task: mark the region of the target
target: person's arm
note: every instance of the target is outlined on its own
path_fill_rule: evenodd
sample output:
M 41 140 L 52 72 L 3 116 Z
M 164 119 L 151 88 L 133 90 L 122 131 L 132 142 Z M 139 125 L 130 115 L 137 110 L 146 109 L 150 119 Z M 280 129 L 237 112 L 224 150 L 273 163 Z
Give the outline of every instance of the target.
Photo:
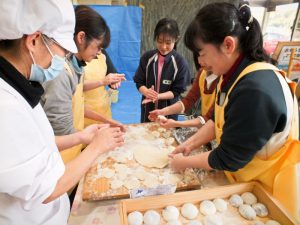
M 211 120 L 209 120 L 192 136 L 183 143 L 176 147 L 176 148 L 173 153 L 174 154 L 182 153 L 187 156 L 193 150 L 205 144 L 214 139 L 215 139 L 215 131 L 214 122 Z
M 102 86 L 110 85 L 115 84 L 121 82 L 125 80 L 125 75 L 123 74 L 119 74 L 115 73 L 117 74 L 109 74 L 104 78 L 100 80 L 85 80 L 83 86 L 83 91 L 88 91 L 99 87 Z
M 72 98 L 76 88 L 76 83 L 73 76 L 68 74 L 68 73 L 65 69 L 61 74 L 54 79 L 43 84 L 44 89 L 45 91 L 41 99 L 41 104 L 50 122 L 55 134 L 59 136 L 74 133 L 76 132 L 73 123 Z
M 79 144 L 89 144 L 94 136 L 96 132 L 99 128 L 103 126 L 103 123 L 102 125 L 96 124 L 94 124 L 87 127 L 83 130 L 82 131 L 78 131 L 75 133 L 67 135 L 61 136 L 56 136 L 55 139 L 56 144 L 59 150 L 59 151 L 64 150 Z
M 122 131 L 125 131 L 125 128 L 123 124 L 115 120 L 111 119 L 109 119 L 103 116 L 99 113 L 96 112 L 92 110 L 89 106 L 85 105 L 84 112 L 84 114 L 85 118 L 86 118 L 97 121 L 104 123 L 110 124 L 111 126 L 120 127 Z
M 77 157 L 73 160 L 66 164 L 64 173 L 62 177 L 58 181 L 53 192 L 42 202 L 45 204 L 52 201 L 60 196 L 65 193 L 76 184 L 92 165 L 97 157 L 102 154 L 117 147 L 121 146 L 124 142 L 123 135 L 119 128 L 101 128 L 97 133 L 91 144 L 87 146 L 83 152 Z
M 160 126 L 161 126 L 168 129 L 176 127 L 195 127 L 199 128 L 203 126 L 204 125 L 200 122 L 199 118 L 197 118 L 195 119 L 188 120 L 182 121 L 178 121 L 171 119 L 167 119 L 166 121 L 162 121 L 160 122 Z

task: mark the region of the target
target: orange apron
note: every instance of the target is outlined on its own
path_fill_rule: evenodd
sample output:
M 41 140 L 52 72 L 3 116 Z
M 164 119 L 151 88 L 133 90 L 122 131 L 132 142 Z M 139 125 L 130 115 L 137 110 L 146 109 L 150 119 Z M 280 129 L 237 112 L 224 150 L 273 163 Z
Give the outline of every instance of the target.
M 298 108 L 296 100 L 294 96 L 294 110 L 291 130 L 288 138 L 284 145 L 275 153 L 270 158 L 263 160 L 255 156 L 245 167 L 235 172 L 225 172 L 226 175 L 230 182 L 239 182 L 258 181 L 263 185 L 265 189 L 272 193 L 293 215 L 300 223 L 300 168 L 300 142 L 297 140 L 299 131 L 298 126 Z M 215 130 L 217 143 L 220 144 L 222 133 L 222 129 L 225 123 L 224 116 L 224 111 L 228 101 L 228 96 L 236 84 L 241 78 L 254 71 L 270 69 L 284 77 L 293 93 L 295 90 L 295 84 L 287 79 L 284 72 L 278 70 L 277 68 L 270 64 L 264 63 L 255 63 L 245 68 L 242 72 L 232 86 L 227 94 L 223 105 L 221 106 L 215 103 Z M 219 92 L 221 82 L 219 82 L 218 90 Z
M 205 81 L 207 73 L 205 70 L 202 70 L 202 71 L 199 78 L 199 87 L 201 99 L 201 108 L 200 115 L 205 116 L 211 107 L 214 103 L 215 99 L 215 95 L 216 91 L 215 89 L 214 92 L 210 94 L 207 94 L 203 91 L 205 91 Z
M 80 78 L 80 81 L 76 88 L 75 92 L 72 98 L 73 123 L 74 127 L 77 131 L 83 130 L 84 126 L 84 107 L 83 86 L 83 74 Z M 70 161 L 77 157 L 80 153 L 82 149 L 82 144 L 79 144 L 68 149 L 61 151 L 60 152 L 60 153 L 65 164 Z M 69 66 L 70 65 L 65 64 L 65 67 L 70 74 L 71 75 L 75 74 L 74 73 Z
M 92 110 L 100 114 L 106 118 L 112 119 L 111 107 L 110 109 L 111 104 L 110 99 L 108 93 L 105 88 L 105 86 L 103 86 L 87 91 L 84 92 L 84 104 L 90 108 Z M 107 71 L 106 58 L 104 54 L 97 55 L 97 59 L 93 59 L 89 64 L 88 62 L 85 68 L 85 75 L 84 80 L 92 81 L 90 80 L 98 81 L 104 79 Z M 99 121 L 92 120 L 85 117 L 84 122 L 84 126 L 86 127 L 92 124 L 99 123 Z

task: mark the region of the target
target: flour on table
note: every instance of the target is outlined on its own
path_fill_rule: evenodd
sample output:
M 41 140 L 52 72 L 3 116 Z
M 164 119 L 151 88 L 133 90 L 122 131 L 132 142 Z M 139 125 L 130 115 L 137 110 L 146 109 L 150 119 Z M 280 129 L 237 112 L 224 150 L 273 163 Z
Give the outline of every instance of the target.
M 140 183 L 138 179 L 134 178 L 131 178 L 124 181 L 124 185 L 127 189 L 131 190 L 129 189 L 134 189 L 140 187 Z
M 113 189 L 117 189 L 123 186 L 123 182 L 120 180 L 112 180 L 110 183 L 111 188 Z

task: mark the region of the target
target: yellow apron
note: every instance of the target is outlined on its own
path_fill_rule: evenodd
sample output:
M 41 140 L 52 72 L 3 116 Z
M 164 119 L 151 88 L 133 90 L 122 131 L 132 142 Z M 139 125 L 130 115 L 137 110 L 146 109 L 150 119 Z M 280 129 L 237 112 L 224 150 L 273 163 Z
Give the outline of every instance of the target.
M 110 99 L 108 93 L 105 88 L 105 86 L 103 86 L 87 91 L 84 92 L 84 104 L 90 108 L 92 110 L 100 114 L 106 118 L 112 119 L 111 107 L 110 109 L 111 104 Z M 93 60 L 85 66 L 85 76 L 84 80 L 88 80 L 89 81 L 93 80 L 98 81 L 104 79 L 107 71 L 106 58 L 104 54 L 101 54 L 96 57 L 98 58 Z M 92 124 L 99 123 L 99 121 L 92 120 L 87 118 L 85 118 L 84 122 L 84 126 L 87 127 L 87 126 Z
M 216 90 L 214 90 L 214 92 L 210 94 L 205 93 L 205 81 L 207 73 L 205 70 L 202 70 L 202 71 L 199 78 L 199 87 L 201 99 L 201 108 L 200 115 L 205 116 L 208 112 L 211 107 L 214 103 L 215 99 L 215 94 Z
M 72 98 L 73 123 L 74 127 L 74 128 L 79 131 L 84 129 L 84 107 L 83 86 L 83 74 L 80 78 L 80 81 L 76 88 L 75 92 Z M 60 152 L 60 153 L 65 164 L 70 161 L 77 157 L 80 153 L 82 149 L 82 144 L 77 145 L 71 148 L 61 151 Z M 74 73 L 69 66 L 70 65 L 65 64 L 65 67 L 70 74 L 71 75 L 75 74 Z
M 245 167 L 235 172 L 225 172 L 226 175 L 230 182 L 239 182 L 258 181 L 263 185 L 265 189 L 272 193 L 293 215 L 300 223 L 300 195 L 299 197 L 300 187 L 299 183 L 300 177 L 299 171 L 300 161 L 300 142 L 297 140 L 299 131 L 298 126 L 298 105 L 294 96 L 294 112 L 291 130 L 288 138 L 285 144 L 275 153 L 270 158 L 263 160 L 255 156 Z M 228 96 L 236 84 L 241 78 L 254 71 L 270 69 L 277 73 L 279 72 L 285 79 L 289 85 L 290 89 L 294 94 L 295 88 L 295 84 L 287 79 L 284 72 L 280 71 L 275 67 L 266 63 L 256 63 L 247 67 L 239 76 L 230 89 L 225 98 L 224 104 L 221 106 L 215 102 L 215 130 L 217 142 L 219 145 L 221 139 L 223 126 L 225 122 L 224 117 L 224 111 L 228 101 Z M 220 81 L 217 89 L 220 90 L 221 81 Z

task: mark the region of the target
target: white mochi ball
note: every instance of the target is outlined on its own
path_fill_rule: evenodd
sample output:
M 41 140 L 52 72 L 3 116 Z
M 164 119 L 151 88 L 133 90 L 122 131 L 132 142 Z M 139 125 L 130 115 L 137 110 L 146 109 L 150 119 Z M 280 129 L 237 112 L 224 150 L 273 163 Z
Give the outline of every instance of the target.
M 218 198 L 219 199 L 214 199 L 213 202 L 217 210 L 217 211 L 222 212 L 226 211 L 228 206 L 228 204 L 225 200 Z
M 171 220 L 173 221 L 169 221 L 166 225 L 182 225 L 182 223 L 180 221 L 176 220 Z
M 264 224 L 267 225 L 282 225 L 280 223 L 274 220 L 269 220 Z
M 266 217 L 268 214 L 268 210 L 266 206 L 264 204 L 260 203 L 256 203 L 252 205 L 252 207 L 255 211 L 258 216 L 261 217 Z
M 236 194 L 235 194 L 231 196 L 229 200 L 229 202 L 233 207 L 237 207 L 237 208 L 241 205 L 243 204 L 243 199 L 241 198 L 242 197 Z
M 263 222 L 259 221 L 255 221 L 250 225 L 265 225 Z
M 213 202 L 208 200 L 205 200 L 201 202 L 200 205 L 200 212 L 204 215 L 212 215 L 216 213 L 216 208 Z
M 204 225 L 223 225 L 223 223 L 221 217 L 215 214 L 216 215 L 209 215 L 204 217 Z
M 135 212 L 131 212 L 128 216 L 128 224 L 131 225 L 142 225 L 143 221 L 143 217 L 142 213 L 138 211 L 133 211 Z
M 182 206 L 181 211 L 182 216 L 188 219 L 193 219 L 197 217 L 198 213 L 199 212 L 197 208 L 194 204 L 190 203 L 187 203 Z
M 167 221 L 177 220 L 179 216 L 179 210 L 174 206 L 167 206 L 162 212 L 162 214 L 163 218 Z
M 241 197 L 243 200 L 244 204 L 252 205 L 253 204 L 257 203 L 257 199 L 255 195 L 253 193 L 249 192 L 246 192 L 242 194 Z
M 256 213 L 253 208 L 249 205 L 244 204 L 239 207 L 239 212 L 245 219 L 250 220 L 254 220 L 256 217 Z
M 203 224 L 199 221 L 193 220 L 191 221 L 190 221 L 186 224 L 189 225 L 201 225 Z
M 160 217 L 159 213 L 154 210 L 148 210 L 144 215 L 144 219 L 143 217 L 144 223 L 146 225 L 159 225 L 160 223 Z

